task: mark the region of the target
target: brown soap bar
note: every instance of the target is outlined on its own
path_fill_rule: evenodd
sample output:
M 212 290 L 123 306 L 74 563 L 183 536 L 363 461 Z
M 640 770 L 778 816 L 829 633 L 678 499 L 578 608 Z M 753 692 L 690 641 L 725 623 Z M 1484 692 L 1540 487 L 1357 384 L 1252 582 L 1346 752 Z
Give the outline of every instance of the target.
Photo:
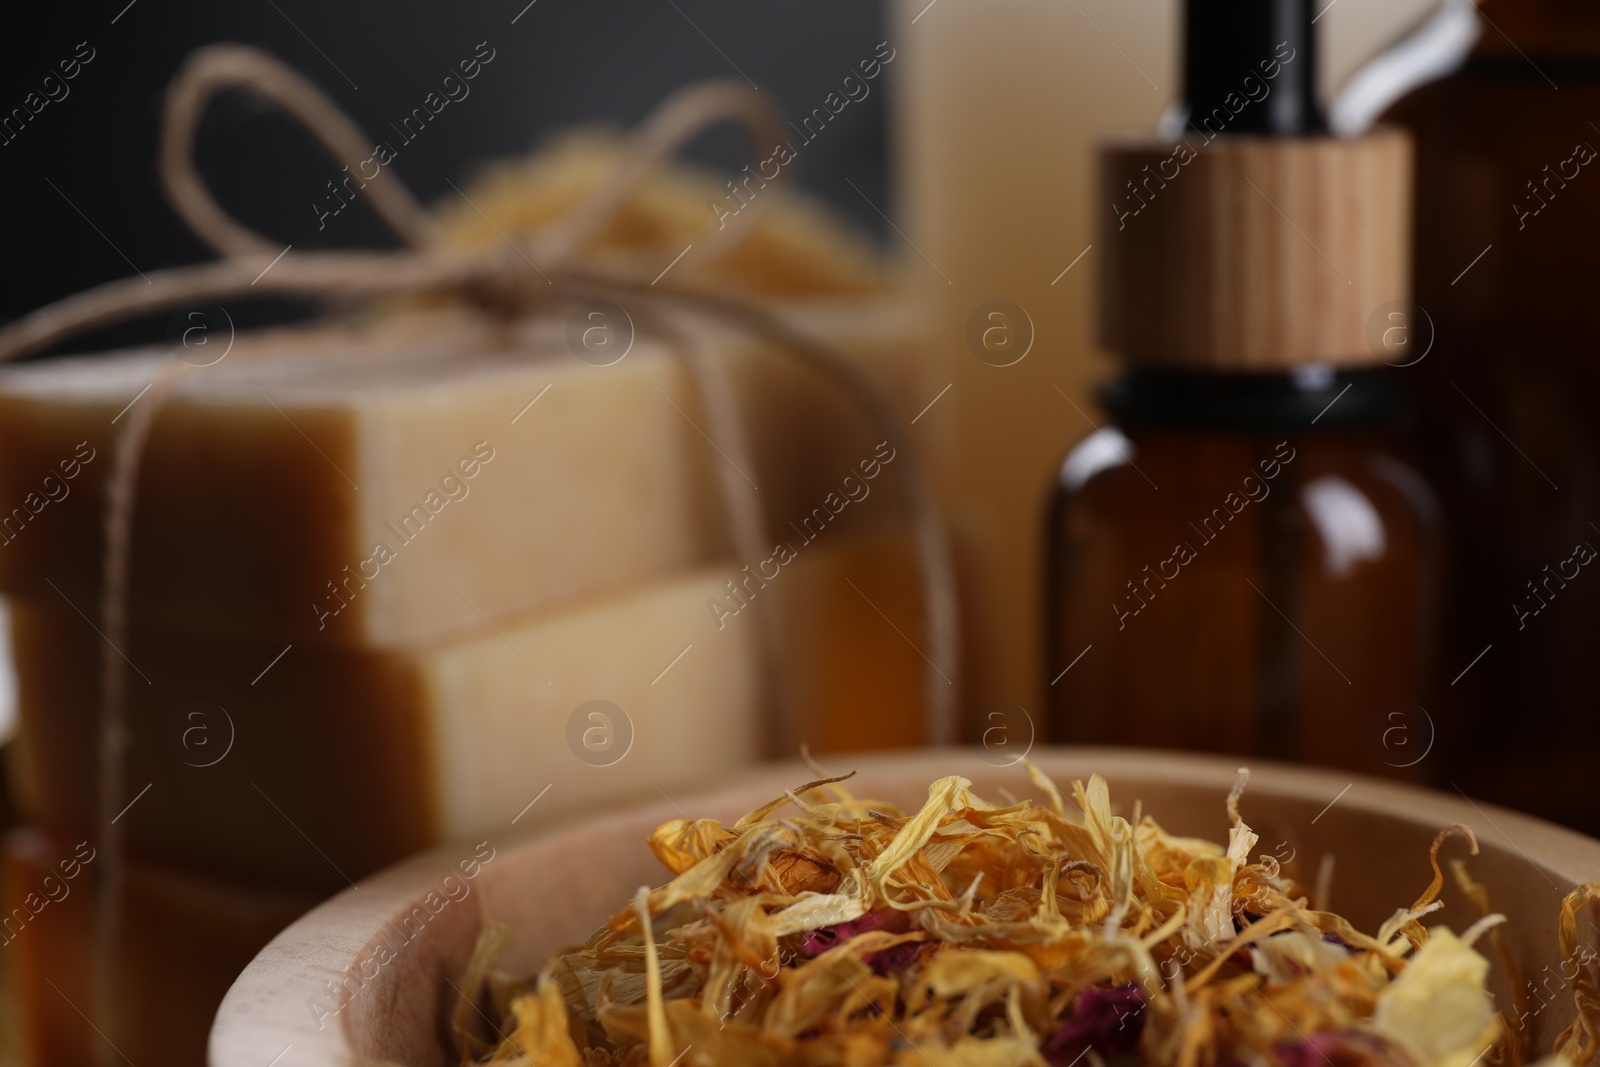
M 587 606 L 421 651 L 392 653 L 262 644 L 139 630 L 126 650 L 130 663 L 126 814 L 120 821 L 132 846 L 146 854 L 272 882 L 331 891 L 427 846 L 479 832 L 503 832 L 546 787 L 535 814 L 585 807 L 608 797 L 677 786 L 752 759 L 757 752 L 756 630 L 746 626 L 718 635 L 705 603 L 726 581 L 721 570 L 700 570 Z M 99 635 L 73 613 L 19 602 L 13 613 L 21 724 L 15 754 L 21 806 L 31 819 L 67 833 L 94 824 Z M 606 727 L 577 710 L 596 698 L 612 702 L 610 730 L 628 756 L 608 767 Z M 696 646 L 655 685 L 651 682 L 690 643 Z
M 730 548 L 718 479 L 733 447 L 715 434 L 679 357 L 641 334 L 611 366 L 594 366 L 572 354 L 564 322 L 541 322 L 510 338 L 424 323 L 363 333 L 316 331 L 239 340 L 220 363 L 191 372 L 156 420 L 141 468 L 133 529 L 132 611 L 142 623 L 209 635 L 389 649 L 418 647 L 485 629 L 487 623 L 573 603 L 717 559 Z M 111 437 L 175 357 L 163 349 L 104 357 L 59 359 L 0 370 L 0 592 L 94 617 L 102 570 L 102 492 L 111 464 Z M 722 333 L 713 345 L 738 397 L 753 452 L 740 468 L 775 531 L 797 520 L 872 451 L 876 440 L 850 397 L 792 360 Z M 894 322 L 868 316 L 828 326 L 889 377 L 898 376 Z

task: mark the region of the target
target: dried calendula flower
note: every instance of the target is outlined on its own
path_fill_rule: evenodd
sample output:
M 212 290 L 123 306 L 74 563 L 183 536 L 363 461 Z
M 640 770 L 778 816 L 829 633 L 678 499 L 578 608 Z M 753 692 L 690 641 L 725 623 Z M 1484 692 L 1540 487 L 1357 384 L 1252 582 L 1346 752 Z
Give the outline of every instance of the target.
M 1269 855 L 1250 860 L 1258 840 L 1240 814 L 1246 772 L 1226 801 L 1230 830 L 1226 844 L 1169 835 L 1149 815 L 1119 816 L 1099 775 L 1065 793 L 1029 766 L 1044 799 L 1000 805 L 978 797 L 960 776 L 934 781 L 922 809 L 908 813 L 853 797 L 842 779 L 822 779 L 788 792 L 730 826 L 709 820 L 668 822 L 648 842 L 673 879 L 656 889 L 642 887 L 588 942 L 560 953 L 531 981 L 484 975 L 500 931 L 491 929 L 462 988 L 504 1014 L 497 1045 L 457 1013 L 463 1063 L 643 1067 L 734 1065 L 985 1067 L 1102 1067 L 1110 1061 L 1196 1067 L 1470 1067 L 1480 1061 L 1518 1067 L 1523 1045 L 1486 990 L 1489 963 L 1474 945 L 1482 935 L 1498 940 L 1503 916 L 1489 912 L 1486 892 L 1451 861 L 1476 918 L 1460 935 L 1419 921 L 1442 907 L 1439 853 L 1452 833 L 1477 846 L 1466 827 L 1446 827 L 1425 856 L 1434 878 L 1370 936 L 1336 913 L 1312 908 L 1303 889 Z M 1582 1063 L 1600 1044 L 1600 1003 L 1586 967 L 1574 981 L 1580 1016 L 1558 1044 L 1564 1063 Z M 1600 886 L 1586 886 L 1568 897 L 1562 916 L 1563 951 L 1576 953 L 1577 910 L 1600 898 Z

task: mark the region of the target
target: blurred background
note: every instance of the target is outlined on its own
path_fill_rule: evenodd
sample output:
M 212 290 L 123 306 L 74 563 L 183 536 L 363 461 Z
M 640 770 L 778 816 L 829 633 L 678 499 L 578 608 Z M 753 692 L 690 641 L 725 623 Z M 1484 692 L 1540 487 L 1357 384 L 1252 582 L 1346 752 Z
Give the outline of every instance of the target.
M 101 1053 L 91 1020 L 125 1036 L 134 1062 L 200 1062 L 206 1024 L 229 981 L 273 932 L 328 895 L 420 849 L 675 790 L 760 759 L 961 742 L 1013 763 L 1042 743 L 1134 744 L 1316 763 L 1419 782 L 1600 831 L 1584 768 L 1594 749 L 1585 667 L 1600 603 L 1580 577 L 1600 536 L 1585 299 L 1600 207 L 1583 174 L 1600 136 L 1583 112 L 1600 89 L 1597 20 L 1571 3 L 1490 4 L 1433 34 L 1434 71 L 1385 102 L 1382 129 L 1329 131 L 1320 114 L 1273 130 L 1237 94 L 1304 84 L 1329 114 L 1342 86 L 1441 7 L 1427 0 L 1217 5 L 1148 0 L 919 0 L 744 4 L 713 0 L 218 5 L 118 0 L 19 13 L 0 45 L 0 179 L 14 264 L 0 293 L 3 323 L 90 287 L 213 258 L 169 204 L 156 168 L 165 87 L 194 48 L 225 40 L 259 46 L 317 85 L 370 138 L 397 146 L 392 166 L 456 249 L 497 248 L 570 214 L 615 163 L 618 139 L 684 85 L 721 78 L 766 94 L 793 134 L 795 185 L 723 262 L 689 254 L 746 198 L 750 145 L 726 125 L 702 133 L 591 241 L 593 260 L 751 300 L 841 352 L 898 419 L 892 434 L 774 345 L 701 325 L 739 416 L 730 423 L 639 305 L 564 304 L 518 318 L 465 297 L 360 312 L 301 293 L 222 301 L 232 330 L 308 325 L 264 370 L 219 363 L 158 403 L 130 548 L 130 738 L 121 791 L 125 841 L 107 842 L 106 770 L 97 761 L 104 633 L 100 507 L 118 423 L 188 344 L 187 315 L 207 300 L 64 337 L 0 379 L 0 507 L 20 507 L 0 534 L 0 589 L 12 602 L 16 671 L 0 680 L 8 754 L 5 971 L 13 1062 L 88 1063 Z M 231 215 L 296 255 L 398 244 L 311 135 L 262 98 L 228 90 L 206 107 L 195 138 L 198 175 Z M 915 464 L 925 465 L 954 570 L 959 640 L 942 645 L 916 543 Z M 120 1007 L 95 1001 L 92 895 L 104 874 L 81 850 L 123 861 Z M 1262 20 L 1214 88 L 1195 82 L 1196 16 Z M 46 909 L 38 896 L 72 856 L 92 875 Z M 585 327 L 627 320 L 623 357 L 591 347 Z
M 8 319 L 90 284 L 126 275 L 130 264 L 103 240 L 94 247 L 62 239 L 66 225 L 89 228 L 72 204 L 98 224 L 143 269 L 192 262 L 206 254 L 165 204 L 153 166 L 162 92 L 185 55 L 216 40 L 247 42 L 265 48 L 314 80 L 364 129 L 380 136 L 486 40 L 497 56 L 460 108 L 407 148 L 397 166 L 420 199 L 444 198 L 483 160 L 524 154 L 558 131 L 585 123 L 626 131 L 672 90 L 705 77 L 748 77 L 792 114 L 803 114 L 884 37 L 887 14 L 877 3 L 774 7 L 757 13 L 734 3 L 709 6 L 563 4 L 542 0 L 514 23 L 503 5 L 468 3 L 450 8 L 350 6 L 219 10 L 214 4 L 96 12 L 53 10 L 29 12 L 29 30 L 7 36 L 5 90 L 19 102 L 54 64 L 85 40 L 97 55 L 90 67 L 98 82 L 73 82 L 69 119 L 39 122 L 6 147 L 5 191 L 27 198 L 49 193 L 16 236 L 45 257 L 3 297 Z M 334 228 L 320 227 L 312 205 L 326 192 L 327 160 L 297 125 L 258 101 L 240 96 L 223 99 L 205 116 L 198 165 L 228 206 L 251 225 L 305 248 L 393 245 L 392 237 L 364 210 L 344 214 Z M 886 101 L 892 90 L 880 90 L 847 111 L 808 155 L 799 179 L 868 232 L 887 231 L 885 222 L 848 182 L 883 205 L 887 171 Z M 746 159 L 737 134 L 719 129 L 694 146 L 693 157 L 736 170 Z

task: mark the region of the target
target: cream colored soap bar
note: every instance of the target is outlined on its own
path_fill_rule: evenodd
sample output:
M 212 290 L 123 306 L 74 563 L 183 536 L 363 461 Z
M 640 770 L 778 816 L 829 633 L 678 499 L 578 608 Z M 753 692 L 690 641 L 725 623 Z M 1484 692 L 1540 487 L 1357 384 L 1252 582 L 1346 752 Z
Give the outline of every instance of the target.
M 471 639 L 416 653 L 368 653 L 295 646 L 283 652 L 267 645 L 138 633 L 126 651 L 136 670 L 129 692 L 128 812 L 121 821 L 131 847 L 153 856 L 285 884 L 332 890 L 429 845 L 475 834 L 504 833 L 525 814 L 542 817 L 616 798 L 685 786 L 754 758 L 759 748 L 754 627 L 717 629 L 705 602 L 725 587 L 725 568 L 692 573 L 527 625 L 506 625 Z M 35 821 L 68 834 L 93 823 L 98 635 L 74 613 L 16 605 L 13 646 L 20 669 L 21 728 L 15 749 L 21 807 Z
M 718 482 L 732 445 L 715 439 L 679 358 L 641 335 L 615 365 L 592 366 L 568 352 L 564 323 L 547 323 L 513 339 L 395 327 L 368 337 L 315 333 L 238 343 L 221 363 L 191 372 L 155 423 L 140 473 L 133 539 L 133 615 L 146 625 L 272 641 L 384 648 L 416 647 L 485 628 L 486 623 L 568 604 L 720 557 L 730 548 Z M 174 357 L 163 350 L 117 356 L 53 360 L 0 371 L 0 592 L 92 615 L 96 613 L 102 549 L 101 491 L 111 465 L 110 440 Z M 781 357 L 730 340 L 720 356 L 743 406 L 753 454 L 737 472 L 757 496 L 775 529 L 804 514 L 872 449 L 874 438 L 844 395 Z M 278 358 L 254 355 L 271 344 Z
M 81 837 L 60 837 L 24 830 L 9 834 L 3 845 L 4 920 L 0 943 L 12 979 L 22 1061 L 34 1067 L 96 1067 L 107 1062 L 176 1065 L 202 1065 L 213 1014 L 237 974 L 277 932 L 315 905 L 316 896 L 230 882 L 130 856 L 124 870 L 121 958 L 115 1052 L 108 1047 L 107 1023 L 94 1005 L 90 981 L 96 881 L 105 859 Z
M 923 671 L 920 605 L 906 538 L 891 532 L 855 536 L 829 527 L 807 540 L 791 535 L 783 562 L 751 570 L 729 561 L 584 607 L 418 653 L 391 654 L 268 645 L 138 633 L 127 652 L 149 685 L 132 675 L 125 829 L 132 848 L 230 874 L 331 891 L 419 849 L 445 840 L 502 834 L 553 816 L 696 787 L 762 755 L 759 611 L 776 611 L 784 626 L 781 676 L 804 728 L 799 737 L 819 753 L 917 744 Z M 75 614 L 21 603 L 15 606 L 14 650 L 20 673 L 21 730 L 12 751 L 21 808 L 30 819 L 68 834 L 90 825 L 94 809 L 99 635 Z

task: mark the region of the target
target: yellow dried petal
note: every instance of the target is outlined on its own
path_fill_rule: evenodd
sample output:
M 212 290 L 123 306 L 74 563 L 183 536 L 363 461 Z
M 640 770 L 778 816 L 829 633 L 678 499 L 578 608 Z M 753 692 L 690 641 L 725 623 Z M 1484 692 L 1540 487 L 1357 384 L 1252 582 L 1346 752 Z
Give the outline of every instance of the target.
M 924 972 L 920 982 L 937 997 L 956 998 L 985 983 L 998 980 L 1017 985 L 1034 985 L 1040 982 L 1039 969 L 1031 959 L 1017 952 L 976 950 L 955 950 L 942 953 Z
M 1448 928 L 1435 927 L 1398 977 L 1378 994 L 1372 1027 L 1408 1051 L 1421 1067 L 1468 1067 L 1498 1036 L 1498 1023 L 1485 988 L 1489 965 L 1485 958 L 1459 940 Z
M 541 980 L 535 993 L 518 997 L 511 1006 L 516 1028 L 489 1063 L 493 1064 L 510 1063 L 521 1061 L 546 1067 L 583 1067 L 583 1059 L 569 1032 L 568 1017 L 560 991 L 554 982 Z
M 675 875 L 682 874 L 735 839 L 735 834 L 724 829 L 719 821 L 675 819 L 661 825 L 648 839 L 649 846 L 658 860 Z

